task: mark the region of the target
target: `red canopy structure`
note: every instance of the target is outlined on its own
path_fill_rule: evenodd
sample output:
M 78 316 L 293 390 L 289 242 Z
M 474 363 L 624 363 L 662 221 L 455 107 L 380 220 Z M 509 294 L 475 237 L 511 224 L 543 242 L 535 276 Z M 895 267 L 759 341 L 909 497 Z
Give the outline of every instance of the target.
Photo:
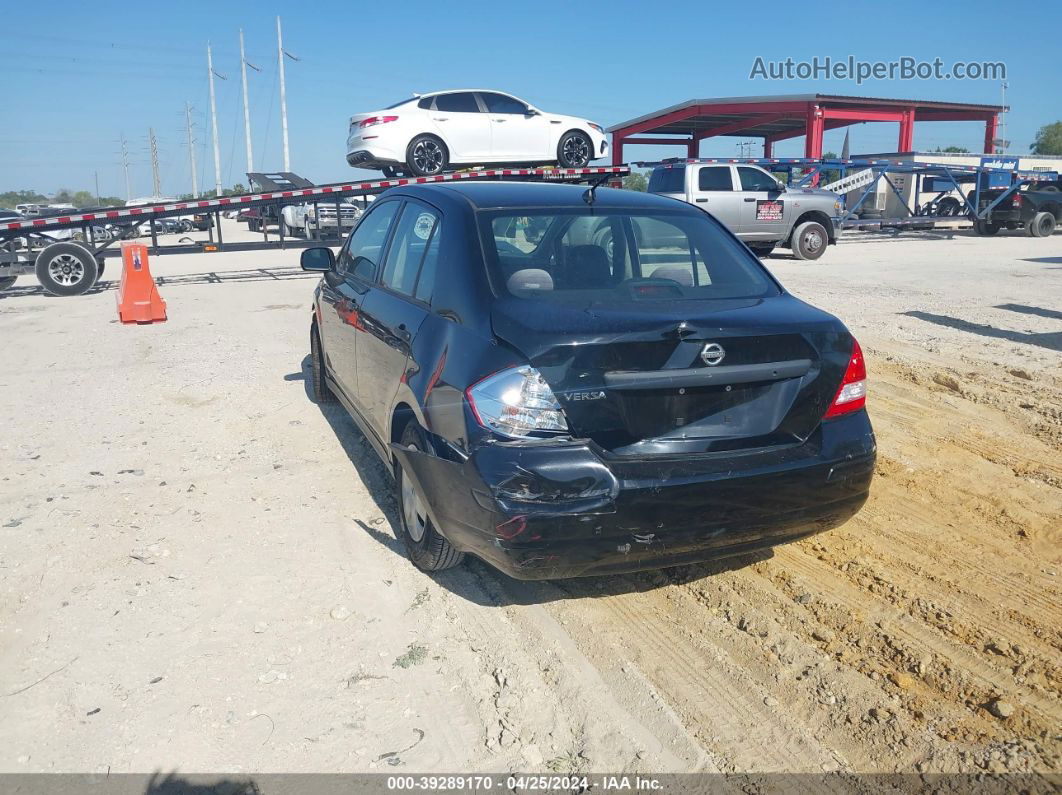
M 864 122 L 895 122 L 899 124 L 898 152 L 913 152 L 914 121 L 977 121 L 985 124 L 984 153 L 994 153 L 999 113 L 1007 111 L 1005 106 L 817 94 L 788 95 L 693 99 L 610 127 L 613 164 L 625 163 L 624 146 L 630 144 L 678 145 L 687 146 L 688 157 L 697 157 L 700 140 L 717 136 L 759 137 L 764 140 L 764 157 L 771 157 L 774 142 L 805 135 L 805 157 L 820 158 L 824 131 Z

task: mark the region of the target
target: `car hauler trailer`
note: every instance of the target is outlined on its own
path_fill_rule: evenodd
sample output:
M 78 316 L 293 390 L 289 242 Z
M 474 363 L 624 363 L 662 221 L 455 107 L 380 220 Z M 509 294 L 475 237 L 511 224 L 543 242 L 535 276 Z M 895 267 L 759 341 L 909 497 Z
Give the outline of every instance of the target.
M 969 219 L 978 235 L 986 224 L 992 224 L 992 211 L 1024 186 L 1058 181 L 1058 173 L 1051 171 L 1016 170 L 983 166 L 973 166 L 878 159 L 749 158 L 745 159 L 674 158 L 661 161 L 640 161 L 629 164 L 638 167 L 652 167 L 664 164 L 750 164 L 775 172 L 785 172 L 791 185 L 810 186 L 818 182 L 825 171 L 838 171 L 841 178 L 833 183 L 818 186 L 849 197 L 837 224 L 843 229 L 931 228 L 942 222 Z M 879 186 L 885 186 L 895 195 L 905 212 L 905 216 L 865 218 L 857 217 L 870 196 L 877 193 Z M 914 176 L 913 203 L 905 198 L 893 178 L 899 174 Z M 928 192 L 936 195 L 926 202 L 919 202 L 920 195 Z M 982 193 L 992 189 L 991 201 L 982 201 Z M 961 185 L 973 186 L 963 193 Z M 953 201 L 943 205 L 944 197 Z
M 97 241 L 93 230 L 105 224 L 126 228 L 149 222 L 153 253 L 190 253 L 221 250 L 225 247 L 220 220 L 221 212 L 252 207 L 274 207 L 279 218 L 282 206 L 295 203 L 335 205 L 338 215 L 342 201 L 355 197 L 374 196 L 394 186 L 472 180 L 513 180 L 569 183 L 600 182 L 630 174 L 627 165 L 577 168 L 514 168 L 480 169 L 423 177 L 332 184 L 148 206 L 95 209 L 59 216 L 0 221 L 0 291 L 10 287 L 20 274 L 35 272 L 44 289 L 53 295 L 82 295 L 95 284 L 103 270 L 105 257 L 119 254 L 110 247 L 119 236 L 109 235 L 107 241 Z M 213 222 L 208 225 L 209 241 L 186 245 L 158 246 L 156 220 L 192 214 L 212 214 Z M 231 250 L 250 250 L 283 247 L 294 242 L 281 231 L 272 242 L 264 225 L 263 240 L 228 245 Z M 82 240 L 56 240 L 56 232 L 68 233 L 80 230 Z

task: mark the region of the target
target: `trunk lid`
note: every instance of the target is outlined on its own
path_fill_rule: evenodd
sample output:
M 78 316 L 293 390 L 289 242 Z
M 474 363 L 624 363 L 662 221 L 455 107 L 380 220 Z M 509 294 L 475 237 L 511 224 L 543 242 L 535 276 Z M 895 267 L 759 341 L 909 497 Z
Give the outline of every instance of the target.
M 766 298 L 577 305 L 521 299 L 499 299 L 491 316 L 496 336 L 523 355 L 544 376 L 563 408 L 572 432 L 620 455 L 661 455 L 764 448 L 802 443 L 818 426 L 841 381 L 851 350 L 852 338 L 838 319 L 785 294 Z

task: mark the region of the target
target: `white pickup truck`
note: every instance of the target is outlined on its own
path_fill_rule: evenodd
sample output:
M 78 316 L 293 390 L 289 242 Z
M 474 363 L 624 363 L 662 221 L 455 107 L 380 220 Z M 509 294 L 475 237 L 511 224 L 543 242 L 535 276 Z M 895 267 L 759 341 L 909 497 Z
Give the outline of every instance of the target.
M 827 246 L 836 242 L 838 233 L 836 222 L 842 212 L 841 197 L 827 190 L 786 186 L 764 169 L 747 164 L 707 164 L 679 161 L 654 167 L 649 180 L 648 191 L 682 200 L 705 210 L 725 225 L 759 255 L 767 255 L 777 246 L 788 247 L 799 260 L 815 260 L 823 254 Z
M 300 235 L 311 241 L 323 236 L 340 235 L 352 229 L 362 212 L 360 207 L 348 201 L 340 201 L 338 215 L 336 203 L 331 202 L 317 204 L 316 212 L 313 204 L 286 205 L 281 211 L 280 230 L 284 236 Z

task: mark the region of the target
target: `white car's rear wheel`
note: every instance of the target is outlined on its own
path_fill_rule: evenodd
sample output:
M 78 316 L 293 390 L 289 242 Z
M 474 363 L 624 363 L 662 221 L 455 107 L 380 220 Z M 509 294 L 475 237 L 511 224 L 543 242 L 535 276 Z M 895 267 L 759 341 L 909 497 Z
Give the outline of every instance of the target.
M 438 138 L 432 135 L 425 134 L 418 136 L 411 141 L 407 150 L 407 160 L 406 165 L 415 176 L 432 176 L 442 173 L 448 166 L 448 154 L 445 144 Z

